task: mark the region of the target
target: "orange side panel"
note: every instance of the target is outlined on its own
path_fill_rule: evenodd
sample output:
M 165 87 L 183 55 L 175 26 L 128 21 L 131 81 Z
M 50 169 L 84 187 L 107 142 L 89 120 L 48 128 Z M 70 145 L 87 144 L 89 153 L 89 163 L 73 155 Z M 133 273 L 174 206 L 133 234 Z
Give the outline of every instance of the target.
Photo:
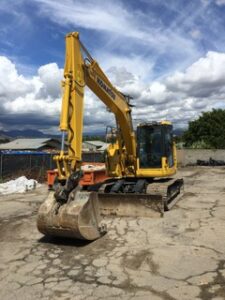
M 106 172 L 104 168 L 99 170 L 100 169 L 89 168 L 91 169 L 83 170 L 83 176 L 80 180 L 80 185 L 83 186 L 87 186 L 102 182 L 108 178 L 106 175 Z M 47 181 L 49 189 L 51 189 L 53 186 L 55 178 L 58 174 L 57 168 L 53 170 L 48 170 L 47 173 Z M 105 164 L 103 163 L 95 163 L 89 162 L 91 163 L 82 163 L 83 166 L 88 165 L 104 167 Z
M 86 186 L 95 184 L 103 181 L 107 179 L 106 173 L 105 170 L 92 170 L 88 171 L 84 171 L 83 176 L 80 180 L 80 185 L 82 186 Z

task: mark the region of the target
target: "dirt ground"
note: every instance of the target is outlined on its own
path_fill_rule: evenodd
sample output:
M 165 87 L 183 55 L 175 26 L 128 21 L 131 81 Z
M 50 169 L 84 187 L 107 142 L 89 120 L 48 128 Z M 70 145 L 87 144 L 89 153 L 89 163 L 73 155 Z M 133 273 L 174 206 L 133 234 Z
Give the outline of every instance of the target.
M 0 196 L 0 299 L 6 300 L 11 299 L 44 299 L 149 299 L 153 300 L 194 299 L 225 299 L 225 168 L 189 167 L 181 170 L 179 174 L 185 178 L 185 193 L 183 197 L 171 211 L 166 213 L 164 218 L 118 218 L 107 220 L 108 232 L 104 237 L 91 243 L 58 239 L 48 239 L 42 236 L 36 229 L 36 216 L 38 207 L 47 195 L 47 187 L 43 186 L 35 191 L 20 195 Z

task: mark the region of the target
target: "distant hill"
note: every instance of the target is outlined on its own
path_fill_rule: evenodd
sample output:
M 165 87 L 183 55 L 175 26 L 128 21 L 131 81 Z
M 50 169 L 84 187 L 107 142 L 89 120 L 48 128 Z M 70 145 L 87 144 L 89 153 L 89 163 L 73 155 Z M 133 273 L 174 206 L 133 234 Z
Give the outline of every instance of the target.
M 10 141 L 10 137 L 9 137 L 5 135 L 0 133 L 0 143 L 6 143 Z
M 176 136 L 182 136 L 185 130 L 185 129 L 178 128 L 173 130 L 173 134 Z
M 59 133 L 54 135 L 55 134 L 45 134 L 42 132 L 38 130 L 28 129 L 24 130 L 14 130 L 6 131 L 0 130 L 0 137 L 9 138 L 7 139 L 24 138 L 50 138 L 48 137 L 56 138 L 60 138 L 61 135 L 59 130 Z M 84 136 L 84 140 L 91 139 L 99 139 L 101 140 L 104 136 L 104 132 L 100 132 L 86 133 L 85 131 Z
M 28 129 L 24 130 L 14 130 L 6 131 L 0 130 L 0 142 L 7 142 L 10 140 L 17 138 L 50 138 L 48 137 L 56 138 L 60 138 L 60 131 L 58 135 L 49 134 L 45 134 L 42 132 L 38 130 Z M 85 132 L 84 131 L 84 135 L 83 139 L 86 140 L 105 140 L 105 132 L 101 131 L 96 131 L 91 133 Z M 183 135 L 184 129 L 177 128 L 173 130 L 174 134 L 174 135 L 179 136 Z
M 0 136 L 4 136 L 11 139 L 20 138 L 38 138 L 53 137 L 57 138 L 61 136 L 59 135 L 55 135 L 45 134 L 38 130 L 26 129 L 28 130 L 16 130 L 4 131 L 0 130 Z

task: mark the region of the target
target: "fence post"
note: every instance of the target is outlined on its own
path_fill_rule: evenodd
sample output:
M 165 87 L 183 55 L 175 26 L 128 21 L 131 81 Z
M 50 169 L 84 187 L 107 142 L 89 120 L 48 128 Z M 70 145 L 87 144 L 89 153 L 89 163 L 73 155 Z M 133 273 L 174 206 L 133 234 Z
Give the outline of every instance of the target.
M 30 175 L 31 177 L 32 164 L 31 165 L 32 155 L 30 153 L 30 158 L 29 163 L 30 173 L 29 171 Z
M 3 155 L 1 152 L 0 163 L 0 179 L 2 179 L 3 175 Z
M 51 171 L 52 169 L 52 153 L 50 153 L 50 166 L 49 167 Z

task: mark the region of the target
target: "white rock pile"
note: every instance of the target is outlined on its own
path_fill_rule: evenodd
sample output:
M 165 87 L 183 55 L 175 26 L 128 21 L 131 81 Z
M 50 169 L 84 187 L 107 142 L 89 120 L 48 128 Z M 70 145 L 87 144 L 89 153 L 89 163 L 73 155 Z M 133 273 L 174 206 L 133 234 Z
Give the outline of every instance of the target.
M 30 190 L 32 190 L 41 185 L 35 180 L 33 179 L 28 179 L 24 176 L 22 176 L 18 178 L 17 179 L 8 181 L 9 182 L 1 183 L 0 186 L 0 194 L 5 195 L 15 193 L 24 193 Z

